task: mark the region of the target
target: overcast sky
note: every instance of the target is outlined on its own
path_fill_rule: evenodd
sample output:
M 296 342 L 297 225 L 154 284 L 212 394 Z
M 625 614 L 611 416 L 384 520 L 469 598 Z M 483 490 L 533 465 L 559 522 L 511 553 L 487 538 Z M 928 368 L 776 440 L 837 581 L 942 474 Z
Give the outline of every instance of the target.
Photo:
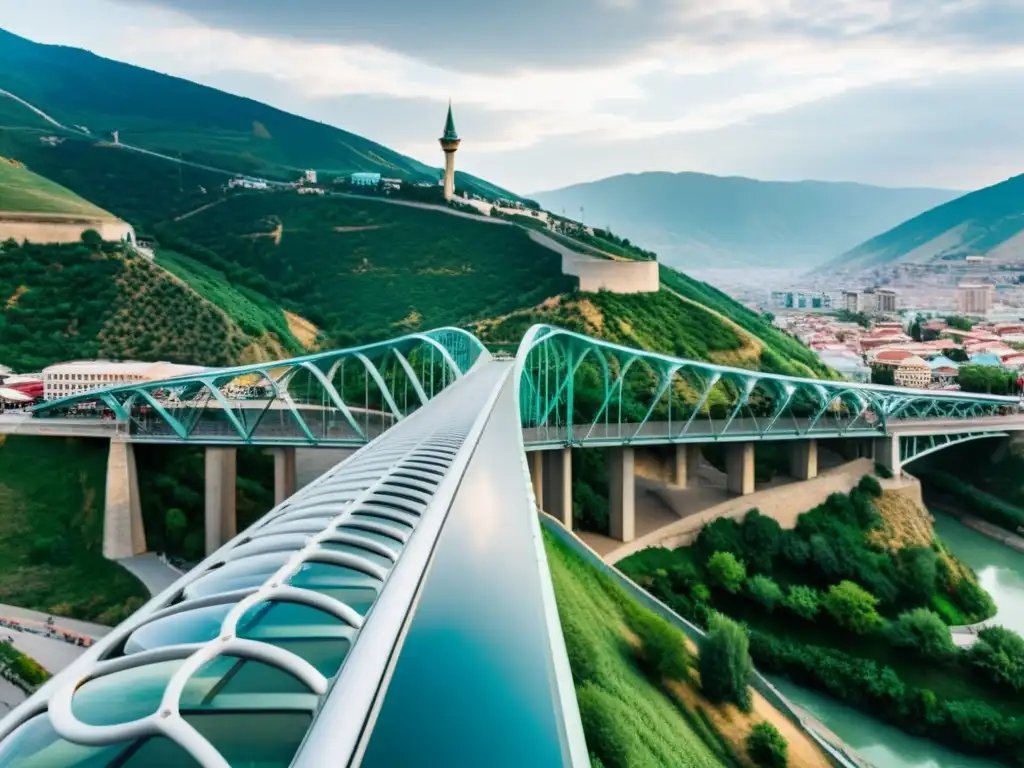
M 634 170 L 687 170 L 775 179 L 851 180 L 893 186 L 980 187 L 1024 171 L 1024 0 L 454 0 L 0 0 L 0 26 L 35 40 L 87 48 L 98 54 L 197 81 L 354 131 L 433 165 L 442 163 L 437 142 L 449 96 L 463 141 L 458 166 L 524 194 Z

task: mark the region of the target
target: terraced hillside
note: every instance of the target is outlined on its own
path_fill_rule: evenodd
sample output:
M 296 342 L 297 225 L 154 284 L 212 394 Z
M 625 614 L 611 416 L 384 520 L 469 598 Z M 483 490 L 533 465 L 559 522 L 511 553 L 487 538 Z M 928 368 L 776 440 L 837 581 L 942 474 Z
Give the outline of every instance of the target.
M 17 370 L 36 370 L 55 361 L 92 357 L 170 361 L 214 365 L 270 359 L 302 351 L 303 347 L 290 332 L 279 309 L 275 325 L 270 306 L 239 300 L 229 313 L 181 280 L 143 258 L 126 251 L 119 243 L 60 245 L 4 245 L 0 251 L 5 266 L 0 275 L 3 322 L 0 326 L 0 360 Z

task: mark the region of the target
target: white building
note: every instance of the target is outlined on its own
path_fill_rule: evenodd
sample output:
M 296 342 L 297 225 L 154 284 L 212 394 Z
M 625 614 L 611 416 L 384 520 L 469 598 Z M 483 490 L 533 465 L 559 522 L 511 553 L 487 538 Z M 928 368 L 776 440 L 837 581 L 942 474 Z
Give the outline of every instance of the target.
M 262 190 L 268 189 L 268 185 L 266 181 L 261 179 L 237 178 L 231 178 L 228 183 L 228 188 L 238 188 Z
M 992 306 L 992 301 L 994 290 L 994 286 L 990 284 L 972 283 L 963 283 L 957 287 L 957 303 L 958 311 L 962 314 L 972 316 L 986 316 Z
M 306 170 L 303 175 L 303 182 L 310 184 L 317 184 L 317 172 L 314 170 Z
M 107 387 L 151 381 L 197 373 L 206 369 L 199 366 L 179 365 L 166 362 L 117 362 L 98 360 L 57 363 L 42 370 L 44 400 L 51 400 L 80 394 L 84 392 Z

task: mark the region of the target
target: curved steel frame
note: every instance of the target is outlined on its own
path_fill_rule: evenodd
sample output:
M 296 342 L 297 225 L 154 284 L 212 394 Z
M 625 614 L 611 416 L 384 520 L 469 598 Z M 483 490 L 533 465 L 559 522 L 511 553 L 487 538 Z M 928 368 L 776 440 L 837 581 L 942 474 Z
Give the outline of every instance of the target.
M 516 373 L 520 378 L 520 407 L 528 444 L 603 444 L 641 442 L 684 442 L 688 440 L 791 439 L 809 436 L 837 437 L 883 435 L 894 424 L 930 419 L 967 419 L 995 415 L 1007 407 L 1018 408 L 1018 398 L 800 378 L 683 359 L 631 348 L 546 325 L 534 325 L 526 334 L 517 355 Z M 576 400 L 576 378 L 587 361 L 599 377 L 598 388 L 603 398 L 598 410 L 581 419 Z M 622 401 L 628 375 L 639 369 L 645 370 L 650 397 L 642 417 L 631 419 L 623 412 L 632 404 Z M 719 418 L 710 418 L 709 403 L 716 395 L 725 411 Z M 794 400 L 802 399 L 806 412 L 794 413 Z M 751 407 L 757 399 L 760 413 Z M 653 418 L 660 407 L 661 419 Z
M 500 389 L 498 377 L 479 371 L 480 378 L 399 426 L 288 499 L 138 611 L 47 684 L 0 724 L 0 759 L 16 733 L 48 723 L 62 740 L 87 747 L 123 746 L 127 756 L 140 739 L 162 737 L 171 740 L 205 768 L 231 768 L 218 747 L 182 715 L 199 711 L 216 718 L 216 697 L 234 669 L 197 705 L 182 702 L 187 685 L 210 663 L 224 657 L 266 664 L 294 677 L 310 695 L 298 697 L 253 689 L 241 706 L 247 712 L 307 711 L 316 715 L 299 753 L 318 745 L 305 764 L 323 765 L 327 747 L 332 760 L 345 765 L 358 750 L 385 682 L 388 669 L 450 505 Z M 122 673 L 151 672 L 150 665 L 179 660 L 183 663 L 167 679 L 155 709 L 143 717 L 114 724 L 87 722 L 95 712 L 75 700 L 90 681 Z M 351 646 L 338 667 L 328 672 L 314 667 L 293 642 L 345 637 Z M 281 604 L 299 604 L 320 612 L 303 623 L 274 617 L 268 609 Z M 267 633 L 247 637 L 248 629 L 265 620 Z M 224 616 L 206 617 L 198 612 L 221 606 Z M 323 569 L 318 576 L 307 570 L 315 564 Z
M 903 435 L 899 437 L 899 448 L 901 465 L 911 462 L 955 444 L 986 438 L 1008 436 L 1008 432 L 996 432 L 972 433 L 922 435 Z
M 133 440 L 157 439 L 164 442 L 303 444 L 363 444 L 419 407 L 468 371 L 478 360 L 491 357 L 477 338 L 464 330 L 448 327 L 354 348 L 317 353 L 286 360 L 211 370 L 188 376 L 101 389 L 47 402 L 31 409 L 36 418 L 63 416 L 93 404 L 102 404 L 116 419 L 129 425 Z M 225 391 L 227 386 L 244 379 L 255 380 L 265 395 L 239 398 Z M 352 384 L 353 374 L 366 382 L 359 396 L 346 395 L 346 383 Z M 315 393 L 298 403 L 300 381 Z M 276 427 L 267 416 L 274 411 L 280 413 Z

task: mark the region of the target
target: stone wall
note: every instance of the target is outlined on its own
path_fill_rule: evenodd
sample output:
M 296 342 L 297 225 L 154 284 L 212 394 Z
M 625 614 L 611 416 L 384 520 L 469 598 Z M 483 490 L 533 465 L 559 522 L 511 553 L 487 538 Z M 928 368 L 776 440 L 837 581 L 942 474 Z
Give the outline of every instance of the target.
M 778 521 L 783 529 L 795 528 L 798 516 L 821 504 L 833 493 L 847 493 L 854 488 L 863 476 L 872 472 L 874 463 L 867 459 L 858 459 L 811 480 L 789 483 L 733 498 L 694 514 L 683 517 L 678 521 L 622 546 L 607 554 L 605 558 L 607 562 L 614 563 L 636 552 L 649 547 L 664 547 L 672 549 L 693 544 L 704 525 L 722 517 L 741 519 L 751 508 L 757 508 L 762 514 Z M 660 495 L 657 489 L 651 489 L 673 508 L 672 494 Z M 675 511 L 685 514 L 685 509 Z
M 582 255 L 574 255 L 562 254 L 562 273 L 579 277 L 579 287 L 582 292 L 595 292 L 606 289 L 612 293 L 629 294 L 651 292 L 656 292 L 660 289 L 658 263 L 654 261 L 613 261 L 587 257 Z
M 120 241 L 129 237 L 134 243 L 135 235 L 133 228 L 126 222 L 113 218 L 94 218 L 53 215 L 28 215 L 5 213 L 0 213 L 0 242 L 10 239 L 20 242 L 27 240 L 34 243 L 64 243 L 79 242 L 84 231 L 95 230 L 106 241 Z

